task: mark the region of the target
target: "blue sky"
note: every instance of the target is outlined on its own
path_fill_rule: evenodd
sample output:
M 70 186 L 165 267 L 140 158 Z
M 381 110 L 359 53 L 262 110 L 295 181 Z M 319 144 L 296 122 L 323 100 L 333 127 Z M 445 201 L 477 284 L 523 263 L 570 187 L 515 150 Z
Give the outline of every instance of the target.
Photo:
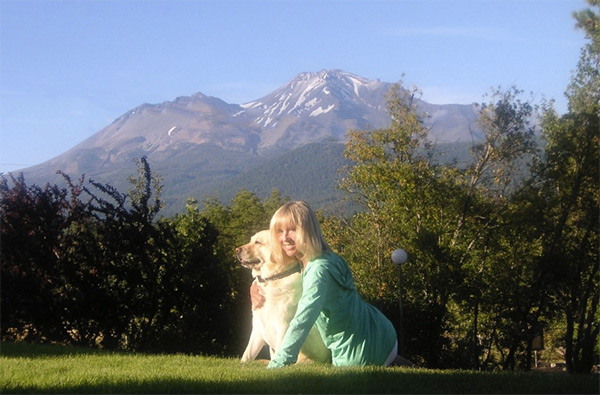
M 60 1 L 0 0 L 0 172 L 12 171 L 41 163 L 64 152 L 109 124 L 125 112 L 143 103 L 159 103 L 199 92 L 238 104 L 258 99 L 294 78 L 298 73 L 337 68 L 371 79 L 415 85 L 422 90 L 424 100 L 437 104 L 481 102 L 493 87 L 514 85 L 528 93 L 533 92 L 535 101 L 555 98 L 559 112 L 566 111 L 565 91 L 585 40 L 583 32 L 574 28 L 572 12 L 589 6 L 584 0 L 273 0 L 169 0 L 96 0 Z

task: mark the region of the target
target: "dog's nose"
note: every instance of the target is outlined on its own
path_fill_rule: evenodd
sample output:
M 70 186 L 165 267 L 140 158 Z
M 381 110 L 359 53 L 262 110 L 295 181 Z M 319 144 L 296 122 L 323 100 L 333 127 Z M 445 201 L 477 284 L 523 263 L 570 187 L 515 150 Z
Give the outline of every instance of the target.
M 235 250 L 238 255 L 241 251 L 241 247 L 237 247 Z

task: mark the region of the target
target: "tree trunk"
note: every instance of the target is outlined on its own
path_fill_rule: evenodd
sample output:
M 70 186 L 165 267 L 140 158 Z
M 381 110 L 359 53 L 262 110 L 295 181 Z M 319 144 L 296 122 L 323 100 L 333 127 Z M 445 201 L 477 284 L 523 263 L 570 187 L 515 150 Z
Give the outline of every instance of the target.
M 567 310 L 566 315 L 567 327 L 565 337 L 565 362 L 567 366 L 567 372 L 573 372 L 573 355 L 574 351 L 573 349 L 574 321 L 573 317 L 571 312 Z
M 477 302 L 474 307 L 473 320 L 471 340 L 472 356 L 472 368 L 476 370 L 480 369 L 480 359 L 481 355 L 479 346 L 478 345 L 478 327 L 479 307 L 479 303 Z
M 515 355 L 518 345 L 518 344 L 514 343 L 511 347 L 504 363 L 503 370 L 514 370 L 515 368 Z

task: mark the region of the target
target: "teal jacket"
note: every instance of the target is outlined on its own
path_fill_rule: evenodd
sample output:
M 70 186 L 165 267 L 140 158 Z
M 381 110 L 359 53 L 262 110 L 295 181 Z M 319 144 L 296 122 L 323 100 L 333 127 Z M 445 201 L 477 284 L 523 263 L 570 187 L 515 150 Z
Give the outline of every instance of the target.
M 273 368 L 295 363 L 300 349 L 313 325 L 316 324 L 325 344 L 332 351 L 332 363 L 337 366 L 376 365 L 383 365 L 394 346 L 397 339 L 396 332 L 391 322 L 376 308 L 363 300 L 356 290 L 349 266 L 343 259 L 333 252 L 328 252 L 308 262 L 302 276 L 303 291 L 296 313 L 289 326 L 279 350 L 267 367 Z

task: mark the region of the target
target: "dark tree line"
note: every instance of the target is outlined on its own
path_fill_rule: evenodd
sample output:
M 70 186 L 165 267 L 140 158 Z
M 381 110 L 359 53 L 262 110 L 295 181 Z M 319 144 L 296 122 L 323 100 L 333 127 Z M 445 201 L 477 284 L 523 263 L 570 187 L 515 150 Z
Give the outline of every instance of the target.
M 236 328 L 227 312 L 234 303 L 231 290 L 238 283 L 217 248 L 218 230 L 190 207 L 188 213 L 169 220 L 155 220 L 161 206 L 159 197 L 160 183 L 152 174 L 149 164 L 143 157 L 139 164 L 139 177 L 130 179 L 133 187 L 128 193 L 121 193 L 111 186 L 81 179 L 75 182 L 65 174 L 67 188 L 27 186 L 23 177 L 12 178 L 12 188 L 5 177 L 0 184 L 2 219 L 1 226 L 2 290 L 2 335 L 4 339 L 57 342 L 133 350 L 180 352 L 225 353 Z

